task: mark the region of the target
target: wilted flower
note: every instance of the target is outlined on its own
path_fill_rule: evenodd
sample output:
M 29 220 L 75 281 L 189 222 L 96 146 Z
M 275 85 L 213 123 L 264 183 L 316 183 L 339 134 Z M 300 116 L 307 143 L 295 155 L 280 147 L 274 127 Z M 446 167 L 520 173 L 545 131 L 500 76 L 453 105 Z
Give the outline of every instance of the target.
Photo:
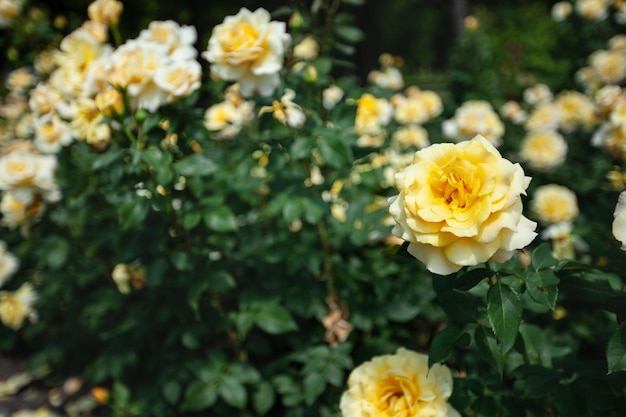
M 436 364 L 429 368 L 428 363 L 428 356 L 400 347 L 395 354 L 377 356 L 355 368 L 348 377 L 348 388 L 343 394 L 340 401 L 340 409 L 343 417 L 429 416 L 434 417 L 460 417 L 459 412 L 450 405 L 448 401 L 452 393 L 453 387 L 452 373 L 446 365 Z
M 119 291 L 123 294 L 129 293 L 131 289 L 131 285 L 136 289 L 140 289 L 144 287 L 146 283 L 145 272 L 145 268 L 138 262 L 136 261 L 130 264 L 122 263 L 115 265 L 113 270 L 111 276 Z
M 521 166 L 504 159 L 488 140 L 478 135 L 471 140 L 458 143 L 434 144 L 415 153 L 413 163 L 402 171 L 397 173 L 395 179 L 399 194 L 391 198 L 389 211 L 396 221 L 393 234 L 409 242 L 408 251 L 427 266 L 430 271 L 443 275 L 458 271 L 462 266 L 473 265 L 492 259 L 500 263 L 511 258 L 515 250 L 520 249 L 529 244 L 535 237 L 536 224 L 522 215 L 522 197 L 531 179 L 525 176 Z
M 279 72 L 283 65 L 283 61 L 286 50 L 291 40 L 291 36 L 285 32 L 286 26 L 284 22 L 270 21 L 270 13 L 261 7 L 254 12 L 242 7 L 236 15 L 226 17 L 223 22 L 215 27 L 208 42 L 208 49 L 201 55 L 211 63 L 211 73 L 225 80 L 240 82 L 242 96 L 249 96 L 255 91 L 264 96 L 271 95 L 280 83 Z
M 545 224 L 554 224 L 564 222 L 571 222 L 578 216 L 579 212 L 576 195 L 572 190 L 565 186 L 554 184 L 548 184 L 537 187 L 534 191 L 530 205 L 531 210 L 537 217 L 539 221 Z
M 38 296 L 30 283 L 25 283 L 17 290 L 13 292 L 7 291 L 0 291 L 0 321 L 6 326 L 17 331 L 23 326 L 25 320 L 35 321 L 37 317 L 36 312 L 33 307 Z
M 504 126 L 491 105 L 487 101 L 481 100 L 470 100 L 463 103 L 455 112 L 453 118 L 446 120 L 442 123 L 443 134 L 452 141 L 457 142 L 463 141 L 471 139 L 477 135 L 480 135 L 487 139 L 495 146 L 499 146 L 504 132 Z
M 538 171 L 549 171 L 561 165 L 565 160 L 567 153 L 568 147 L 567 143 L 561 134 L 553 130 L 540 130 L 528 133 L 524 138 L 521 145 L 520 154 L 521 159 L 531 168 Z

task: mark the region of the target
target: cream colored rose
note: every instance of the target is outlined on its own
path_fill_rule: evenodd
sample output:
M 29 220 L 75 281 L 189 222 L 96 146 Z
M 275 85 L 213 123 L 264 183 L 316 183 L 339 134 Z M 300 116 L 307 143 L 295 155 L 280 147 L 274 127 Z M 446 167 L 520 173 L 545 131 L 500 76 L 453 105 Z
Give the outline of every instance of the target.
M 14 330 L 19 330 L 27 319 L 31 321 L 36 320 L 37 316 L 33 306 L 38 297 L 31 284 L 27 283 L 22 285 L 19 289 L 14 292 L 4 291 L 0 291 L 0 321 L 6 326 Z
M 618 84 L 626 78 L 626 53 L 621 50 L 599 50 L 590 54 L 588 59 L 590 67 L 592 68 L 599 81 L 605 84 Z
M 401 348 L 394 354 L 377 356 L 355 368 L 348 377 L 348 388 L 343 394 L 340 400 L 340 409 L 343 417 L 381 417 L 398 416 L 415 417 L 419 416 L 440 417 L 460 417 L 460 413 L 448 403 L 453 389 L 453 378 L 449 368 L 441 364 L 436 364 L 429 368 L 427 355 Z
M 58 115 L 54 115 L 51 117 L 38 119 L 35 124 L 35 135 L 34 144 L 38 151 L 42 153 L 49 154 L 57 153 L 62 147 L 67 146 L 74 141 L 71 130 L 68 124 L 62 120 Z
M 626 251 L 626 190 L 620 193 L 614 212 L 614 219 L 612 225 L 612 231 L 613 235 L 621 244 L 621 249 Z
M 465 102 L 456 110 L 453 118 L 446 120 L 442 123 L 442 129 L 444 136 L 455 142 L 468 140 L 479 134 L 487 139 L 495 146 L 500 146 L 505 128 L 491 104 L 483 100 L 470 100 Z
M 547 184 L 539 187 L 534 191 L 530 207 L 532 211 L 537 217 L 539 221 L 545 224 L 554 224 L 564 222 L 571 222 L 579 215 L 579 210 L 575 193 L 567 187 L 555 184 Z
M 270 13 L 262 7 L 253 12 L 242 7 L 235 16 L 227 16 L 224 21 L 213 29 L 207 49 L 202 55 L 211 65 L 211 72 L 222 80 L 239 81 L 242 95 L 249 96 L 256 91 L 263 96 L 267 96 L 273 93 L 280 83 L 279 72 L 282 68 L 285 52 L 291 41 L 291 36 L 286 33 L 286 26 L 284 22 L 270 21 Z
M 573 10 L 572 3 L 565 1 L 559 1 L 552 6 L 551 13 L 552 19 L 557 22 L 560 22 L 566 20 L 568 16 L 572 14 Z
M 558 129 L 561 119 L 560 109 L 551 101 L 547 101 L 540 104 L 533 108 L 524 125 L 527 131 L 548 130 L 554 130 Z
M 522 215 L 523 208 L 521 198 L 530 182 L 530 178 L 525 176 L 522 167 L 503 158 L 494 146 L 484 137 L 477 135 L 473 139 L 456 144 L 448 143 L 434 144 L 415 153 L 413 163 L 395 176 L 395 182 L 400 194 L 390 198 L 389 211 L 397 223 L 391 232 L 409 243 L 408 252 L 424 263 L 431 272 L 443 275 L 454 273 L 464 266 L 477 264 L 492 259 L 497 262 L 503 262 L 511 258 L 515 250 L 523 248 L 535 238 L 536 224 Z
M 344 95 L 344 91 L 339 86 L 335 85 L 331 85 L 323 90 L 322 93 L 323 105 L 324 109 L 329 110 L 335 107 L 338 102 L 342 99 Z
M 88 16 L 91 20 L 107 25 L 114 25 L 118 23 L 120 14 L 123 10 L 123 5 L 120 1 L 114 0 L 96 0 L 89 5 L 87 10 Z
M 167 94 L 166 101 L 169 102 L 178 98 L 186 97 L 196 90 L 200 87 L 200 81 L 202 73 L 200 64 L 194 60 L 181 60 L 177 61 L 170 61 L 158 67 L 154 75 L 154 83 Z
M 520 155 L 521 159 L 532 169 L 539 171 L 550 171 L 562 164 L 565 160 L 567 153 L 568 147 L 567 143 L 561 134 L 553 130 L 544 130 L 531 132 L 525 136 L 521 144 Z

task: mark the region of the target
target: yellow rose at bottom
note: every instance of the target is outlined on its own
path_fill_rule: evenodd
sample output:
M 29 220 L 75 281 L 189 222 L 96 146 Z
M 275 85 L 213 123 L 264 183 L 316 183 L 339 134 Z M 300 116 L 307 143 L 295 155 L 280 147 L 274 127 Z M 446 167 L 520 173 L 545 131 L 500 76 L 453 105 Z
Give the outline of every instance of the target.
M 409 243 L 408 252 L 424 263 L 431 272 L 443 275 L 454 273 L 464 266 L 474 265 L 491 260 L 502 262 L 509 260 L 517 249 L 525 248 L 536 236 L 535 231 L 537 224 L 522 215 L 523 208 L 521 196 L 525 194 L 530 181 L 519 164 L 515 164 L 502 157 L 495 147 L 480 134 L 467 142 L 435 144 L 416 152 L 411 164 L 395 175 L 395 184 L 399 194 L 389 199 L 389 212 L 396 222 L 392 233 Z
M 355 368 L 348 377 L 348 388 L 343 394 L 340 401 L 340 409 L 343 417 L 460 417 L 460 413 L 448 403 L 453 387 L 453 378 L 450 370 L 446 365 L 436 364 L 429 369 L 427 355 L 401 348 L 394 354 L 377 356 Z

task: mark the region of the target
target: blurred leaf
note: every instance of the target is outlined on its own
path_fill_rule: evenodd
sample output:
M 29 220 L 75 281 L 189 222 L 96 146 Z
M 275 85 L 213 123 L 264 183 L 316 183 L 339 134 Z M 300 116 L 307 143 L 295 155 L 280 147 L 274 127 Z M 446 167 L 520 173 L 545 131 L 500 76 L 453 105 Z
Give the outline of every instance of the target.
M 317 140 L 317 145 L 324 162 L 333 167 L 338 168 L 351 164 L 353 159 L 352 151 L 350 150 L 338 136 L 327 136 Z
M 441 305 L 450 319 L 457 323 L 473 323 L 477 321 L 479 313 L 478 313 L 480 303 L 478 297 L 468 293 L 455 290 L 450 291 L 446 291 L 438 294 Z M 438 276 L 433 279 L 438 279 Z
M 194 381 L 186 388 L 184 398 L 181 407 L 181 411 L 199 411 L 207 409 L 215 403 L 218 397 L 217 387 L 215 382 Z
M 257 388 L 254 393 L 252 399 L 254 410 L 260 415 L 264 415 L 271 409 L 275 402 L 275 392 L 271 384 L 263 381 L 258 384 Z
M 614 372 L 626 370 L 626 322 L 623 322 L 616 330 L 610 338 L 608 344 L 606 353 L 608 366 L 608 370 L 609 374 Z
M 420 308 L 417 306 L 409 303 L 405 301 L 390 301 L 387 305 L 387 315 L 389 319 L 394 321 L 405 322 L 414 318 L 420 312 Z
M 102 169 L 108 166 L 119 159 L 121 159 L 123 155 L 119 149 L 111 147 L 105 152 L 101 154 L 93 161 L 92 168 L 93 171 L 97 171 Z
M 552 364 L 549 350 L 550 344 L 546 339 L 545 335 L 539 327 L 533 324 L 523 323 L 520 326 L 519 331 L 524 342 L 525 350 L 525 355 L 530 364 L 535 364 L 542 365 L 549 368 Z
M 219 388 L 219 395 L 228 405 L 240 409 L 244 409 L 247 402 L 247 392 L 243 384 L 233 375 L 227 375 L 220 381 Z
M 490 323 L 499 342 L 502 353 L 508 352 L 514 345 L 518 330 L 522 317 L 522 303 L 519 295 L 515 292 L 507 285 L 498 280 L 497 283 L 490 288 L 487 295 L 487 310 Z
M 254 319 L 256 324 L 264 331 L 271 334 L 281 334 L 299 329 L 296 323 L 292 318 L 288 311 L 280 305 L 273 303 L 263 303 L 256 311 Z
M 182 389 L 178 382 L 174 380 L 170 380 L 163 385 L 162 392 L 163 395 L 168 402 L 168 403 L 173 405 L 177 403 L 180 397 Z
M 124 407 L 129 402 L 130 398 L 130 391 L 125 385 L 118 381 L 113 383 L 112 390 L 112 396 L 115 402 L 119 406 Z
M 236 218 L 232 211 L 227 206 L 220 206 L 216 207 L 211 207 L 207 208 L 203 216 L 205 224 L 214 231 L 222 233 L 235 231 L 238 229 Z
M 217 171 L 218 167 L 216 163 L 202 154 L 193 154 L 174 163 L 174 167 L 179 174 L 185 176 L 205 176 L 213 173 Z
M 342 26 L 336 26 L 335 29 L 336 32 L 339 37 L 349 42 L 353 43 L 357 43 L 365 38 L 365 34 L 358 27 L 352 26 L 346 26 L 340 25 Z
M 467 346 L 471 341 L 470 335 L 462 329 L 456 327 L 450 326 L 435 334 L 429 349 L 429 367 L 437 363 L 442 363 L 446 361 L 456 346 Z
M 138 197 L 132 198 L 132 197 L 123 201 L 119 207 L 119 218 L 121 229 L 126 230 L 140 225 L 144 221 L 148 214 L 150 207 L 149 201 L 147 199 Z
M 312 405 L 316 400 L 324 391 L 326 387 L 326 382 L 323 376 L 317 373 L 312 373 L 305 376 L 303 382 L 303 390 L 305 401 L 308 405 Z

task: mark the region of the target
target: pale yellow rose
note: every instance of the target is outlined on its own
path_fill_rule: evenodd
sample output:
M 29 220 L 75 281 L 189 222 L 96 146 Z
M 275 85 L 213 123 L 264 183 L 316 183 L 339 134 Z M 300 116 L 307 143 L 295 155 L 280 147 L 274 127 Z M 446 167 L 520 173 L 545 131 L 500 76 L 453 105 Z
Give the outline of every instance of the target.
M 391 146 L 401 150 L 405 150 L 412 147 L 423 148 L 430 145 L 430 143 L 427 130 L 418 125 L 411 125 L 398 128 L 392 135 L 391 140 Z
M 520 155 L 521 159 L 531 168 L 538 171 L 550 171 L 562 164 L 565 160 L 567 153 L 568 147 L 567 143 L 561 134 L 553 130 L 543 130 L 531 132 L 525 136 L 521 144 Z
M 604 84 L 618 84 L 626 78 L 626 53 L 622 50 L 599 50 L 590 54 L 588 59 L 589 65 L 593 70 L 600 82 Z
M 23 4 L 24 0 L 0 0 L 0 29 L 9 27 L 14 19 L 18 16 L 21 11 Z
M 614 219 L 612 225 L 612 231 L 613 235 L 621 244 L 621 249 L 626 251 L 626 190 L 620 193 L 614 212 Z
M 571 15 L 573 11 L 573 7 L 571 3 L 567 1 L 559 1 L 552 6 L 551 13 L 552 19 L 557 22 L 564 21 L 567 17 Z
M 0 321 L 6 326 L 14 330 L 19 330 L 27 319 L 34 321 L 37 316 L 33 306 L 38 297 L 31 284 L 25 283 L 17 290 L 13 292 L 7 291 L 0 291 Z
M 539 130 L 556 130 L 559 126 L 561 119 L 560 109 L 551 101 L 545 101 L 534 107 L 524 124 L 525 129 L 531 132 Z
M 605 0 L 576 0 L 575 5 L 575 9 L 577 13 L 581 16 L 586 19 L 592 20 L 599 21 L 605 20 L 608 16 L 609 12 L 608 8 L 609 6 L 609 2 Z
M 571 222 L 579 215 L 579 210 L 576 195 L 572 190 L 564 186 L 555 184 L 546 184 L 539 187 L 534 191 L 530 205 L 532 212 L 536 215 L 538 220 L 545 224 L 553 224 L 565 222 Z
M 539 104 L 544 102 L 551 101 L 553 97 L 553 94 L 548 85 L 541 83 L 537 83 L 525 89 L 522 94 L 523 100 L 526 103 L 532 106 Z
M 68 124 L 57 115 L 53 115 L 52 117 L 38 119 L 35 124 L 35 135 L 34 144 L 39 152 L 49 154 L 57 153 L 62 147 L 67 146 L 74 141 L 71 130 Z
M 483 100 L 470 100 L 463 103 L 460 107 L 456 109 L 454 116 L 450 119 L 446 120 L 442 123 L 442 130 L 444 135 L 452 141 L 457 142 L 468 140 L 477 135 L 481 135 L 487 139 L 495 146 L 500 146 L 505 128 L 491 104 Z
M 527 120 L 528 114 L 521 106 L 519 102 L 513 100 L 509 100 L 502 105 L 499 109 L 500 114 L 507 120 L 508 120 L 515 124 L 523 124 Z
M 223 22 L 214 28 L 208 42 L 207 50 L 201 55 L 211 63 L 211 73 L 222 79 L 239 82 L 242 96 L 249 96 L 256 91 L 263 96 L 267 96 L 273 93 L 280 83 L 279 72 L 283 66 L 283 61 L 286 50 L 291 41 L 291 37 L 286 31 L 286 26 L 284 22 L 270 21 L 270 13 L 262 7 L 253 12 L 242 7 L 235 16 L 227 16 Z
M 515 250 L 523 248 L 535 238 L 536 223 L 524 217 L 521 197 L 530 183 L 530 178 L 525 176 L 522 167 L 503 158 L 494 146 L 484 137 L 478 135 L 472 139 L 455 144 L 450 143 L 434 144 L 415 153 L 413 163 L 395 176 L 395 181 L 399 194 L 390 198 L 390 213 L 397 222 L 392 232 L 409 243 L 408 252 L 424 263 L 431 272 L 443 275 L 454 273 L 463 266 L 474 265 L 492 259 L 497 262 L 503 262 L 511 258 Z
M 120 15 L 123 10 L 123 3 L 116 0 L 96 0 L 88 6 L 87 12 L 90 19 L 99 23 L 107 25 L 114 25 L 118 23 Z
M 419 416 L 440 417 L 460 417 L 460 413 L 450 405 L 448 401 L 453 391 L 453 377 L 449 368 L 441 364 L 436 364 L 429 368 L 427 355 L 408 350 L 400 347 L 395 354 L 377 356 L 355 368 L 348 377 L 348 387 L 340 399 L 340 409 L 343 417 L 385 417 L 394 416 L 415 417 Z
M 158 67 L 154 74 L 154 82 L 160 89 L 166 93 L 166 103 L 175 99 L 189 96 L 191 93 L 199 88 L 201 83 L 200 81 L 202 73 L 200 64 L 194 60 L 180 60 L 176 61 L 169 61 Z
M 331 85 L 323 90 L 322 93 L 323 106 L 325 110 L 330 110 L 335 107 L 338 102 L 342 99 L 344 95 L 344 91 L 339 86 L 335 85 Z
M 311 60 L 317 57 L 319 50 L 319 45 L 317 41 L 314 37 L 309 35 L 310 36 L 305 37 L 301 42 L 294 46 L 293 51 L 293 57 L 304 60 Z
M 561 130 L 566 133 L 570 133 L 579 127 L 588 128 L 592 127 L 597 124 L 596 108 L 590 97 L 580 92 L 572 90 L 564 90 L 558 94 L 554 101 L 555 106 L 559 109 L 560 115 L 559 125 Z

